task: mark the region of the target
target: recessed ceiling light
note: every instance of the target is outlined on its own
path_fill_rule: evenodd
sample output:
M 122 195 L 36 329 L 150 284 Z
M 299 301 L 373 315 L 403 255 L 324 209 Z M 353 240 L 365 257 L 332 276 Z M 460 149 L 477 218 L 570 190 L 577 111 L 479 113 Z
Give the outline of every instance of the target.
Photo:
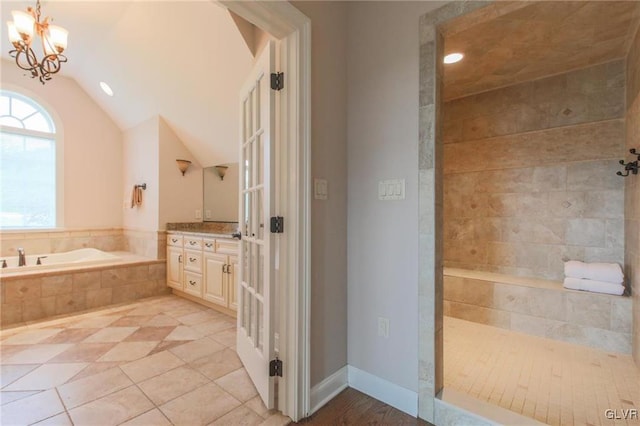
M 114 93 L 110 86 L 106 83 L 105 82 L 101 82 L 99 83 L 102 90 L 109 96 L 113 96 Z
M 461 53 L 453 53 L 446 55 L 444 58 L 444 63 L 446 64 L 450 64 L 458 62 L 463 59 L 464 55 Z

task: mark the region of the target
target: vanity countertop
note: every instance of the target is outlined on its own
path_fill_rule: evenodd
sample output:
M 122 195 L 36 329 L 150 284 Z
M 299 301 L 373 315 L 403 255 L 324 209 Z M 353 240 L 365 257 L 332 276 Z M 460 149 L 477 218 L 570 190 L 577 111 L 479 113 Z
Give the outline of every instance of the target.
M 222 238 L 231 238 L 231 234 L 232 234 L 238 231 L 238 222 L 189 222 L 185 223 L 167 223 L 166 228 L 167 232 L 180 232 L 191 233 L 206 234 L 210 237 L 214 235 L 218 235 Z
M 231 233 L 220 233 L 204 231 L 197 231 L 199 232 L 192 231 L 172 230 L 168 230 L 167 233 L 168 235 L 175 234 L 190 236 L 205 238 L 226 239 L 234 239 Z

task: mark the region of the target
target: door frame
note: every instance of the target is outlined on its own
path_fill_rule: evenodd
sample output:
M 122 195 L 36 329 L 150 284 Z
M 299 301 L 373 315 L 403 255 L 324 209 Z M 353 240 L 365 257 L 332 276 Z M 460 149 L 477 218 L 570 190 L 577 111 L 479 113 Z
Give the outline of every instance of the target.
M 276 102 L 276 109 L 279 113 L 276 125 L 276 215 L 284 216 L 284 233 L 277 238 L 279 246 L 276 295 L 278 336 L 275 340 L 275 347 L 283 362 L 283 376 L 278 381 L 277 394 L 279 411 L 297 421 L 308 416 L 310 409 L 310 229 L 311 147 L 311 20 L 287 1 L 274 2 L 218 0 L 219 4 L 260 28 L 278 40 L 276 65 L 284 75 L 285 87 L 280 93 Z

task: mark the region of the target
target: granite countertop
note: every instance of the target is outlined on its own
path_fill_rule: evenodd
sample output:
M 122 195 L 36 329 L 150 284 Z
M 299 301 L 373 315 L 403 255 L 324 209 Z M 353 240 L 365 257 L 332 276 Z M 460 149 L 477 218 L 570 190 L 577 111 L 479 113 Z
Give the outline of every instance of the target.
M 207 234 L 208 236 L 217 235 L 223 237 L 230 238 L 232 234 L 238 232 L 238 222 L 192 222 L 188 223 L 167 223 L 166 228 L 167 232 L 183 232 L 203 234 Z
M 231 233 L 218 233 L 206 231 L 194 231 L 172 230 L 166 232 L 168 235 L 173 234 L 177 234 L 184 235 L 201 237 L 206 238 L 229 239 L 233 239 L 235 240 Z

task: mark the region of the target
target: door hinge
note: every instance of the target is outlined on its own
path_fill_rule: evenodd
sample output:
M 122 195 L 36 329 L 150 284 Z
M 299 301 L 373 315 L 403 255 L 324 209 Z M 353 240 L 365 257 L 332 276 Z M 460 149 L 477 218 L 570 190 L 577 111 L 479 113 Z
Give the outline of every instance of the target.
M 271 89 L 278 91 L 282 90 L 284 86 L 284 75 L 281 71 L 276 73 L 272 73 L 271 76 Z
M 283 233 L 284 227 L 284 218 L 279 216 L 275 216 L 277 217 L 271 217 L 270 228 L 271 233 Z
M 276 359 L 270 361 L 269 366 L 269 376 L 272 377 L 279 376 L 277 377 L 282 377 L 283 373 L 283 362 L 276 357 Z

